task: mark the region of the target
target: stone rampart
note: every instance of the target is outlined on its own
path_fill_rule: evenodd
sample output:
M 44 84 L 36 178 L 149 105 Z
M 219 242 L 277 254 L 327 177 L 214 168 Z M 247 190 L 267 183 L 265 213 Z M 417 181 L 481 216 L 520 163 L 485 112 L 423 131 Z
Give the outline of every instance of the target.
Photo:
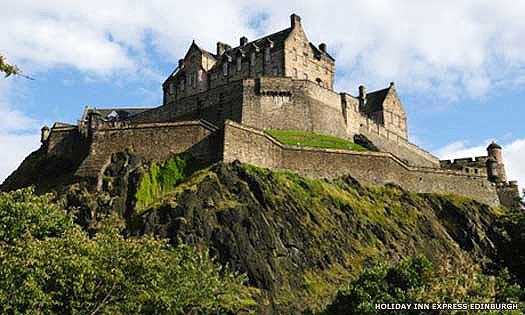
M 444 170 L 437 168 L 414 167 L 408 165 L 390 153 L 380 152 L 363 152 L 332 149 L 312 148 L 283 145 L 262 131 L 232 122 L 227 120 L 224 129 L 224 140 L 223 159 L 228 162 L 236 159 L 248 163 L 277 170 L 285 170 L 295 172 L 302 175 L 315 178 L 327 177 L 332 178 L 348 174 L 368 185 L 382 185 L 388 183 L 395 183 L 410 191 L 424 193 L 451 193 L 463 195 L 494 206 L 500 205 L 495 185 L 488 181 L 486 177 L 452 170 Z
M 433 167 L 437 168 L 441 165 L 439 159 L 426 151 L 411 143 L 406 139 L 387 129 L 383 126 L 366 117 L 363 117 L 360 124 L 359 132 L 367 137 L 382 151 L 391 153 L 409 164 L 414 166 Z
M 219 159 L 219 147 L 221 143 L 216 127 L 208 123 L 199 121 L 186 121 L 182 122 L 152 123 L 145 123 L 113 128 L 107 127 L 92 130 L 91 139 L 91 146 L 87 157 L 77 170 L 76 175 L 80 177 L 97 178 L 103 170 L 113 153 L 123 151 L 128 149 L 147 160 L 164 160 L 177 153 L 188 152 L 198 159 L 209 161 L 215 161 Z

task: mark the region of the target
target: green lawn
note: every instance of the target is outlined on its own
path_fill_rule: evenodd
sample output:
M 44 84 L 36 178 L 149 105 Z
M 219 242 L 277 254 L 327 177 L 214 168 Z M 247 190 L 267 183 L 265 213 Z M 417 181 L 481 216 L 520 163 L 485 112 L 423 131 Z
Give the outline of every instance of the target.
M 348 140 L 336 137 L 335 136 L 321 135 L 313 133 L 297 131 L 279 130 L 266 130 L 265 132 L 275 138 L 280 142 L 284 144 L 297 145 L 312 147 L 329 148 L 342 149 L 360 151 L 367 151 L 367 149 Z

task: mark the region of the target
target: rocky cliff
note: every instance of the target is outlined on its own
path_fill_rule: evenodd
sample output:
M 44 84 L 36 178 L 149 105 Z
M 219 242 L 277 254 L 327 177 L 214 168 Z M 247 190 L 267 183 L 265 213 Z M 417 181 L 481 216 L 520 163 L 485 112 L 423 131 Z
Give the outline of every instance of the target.
M 102 179 L 101 191 L 93 192 L 87 183 L 62 183 L 59 196 L 67 207 L 79 209 L 78 220 L 88 228 L 101 214 L 116 210 L 128 220 L 128 234 L 138 235 L 151 232 L 175 243 L 181 241 L 198 244 L 209 249 L 221 262 L 248 274 L 250 285 L 261 289 L 259 298 L 260 313 L 275 314 L 299 313 L 307 307 L 315 309 L 330 302 L 338 288 L 349 281 L 364 267 L 386 260 L 392 261 L 417 254 L 423 254 L 435 260 L 446 256 L 454 260 L 481 264 L 488 273 L 507 266 L 518 279 L 525 280 L 521 261 L 525 236 L 522 216 L 488 206 L 460 196 L 410 193 L 394 185 L 366 187 L 347 175 L 334 180 L 313 180 L 290 173 L 273 172 L 237 162 L 198 166 L 190 157 L 176 157 L 162 163 L 148 163 L 126 151 L 114 156 Z M 14 183 L 28 183 L 14 175 L 2 185 L 2 189 L 16 188 Z M 47 178 L 40 190 L 57 189 L 61 176 L 56 176 L 56 182 Z M 19 174 L 39 174 L 25 161 L 26 167 Z M 59 168 L 42 161 L 50 169 L 60 173 Z

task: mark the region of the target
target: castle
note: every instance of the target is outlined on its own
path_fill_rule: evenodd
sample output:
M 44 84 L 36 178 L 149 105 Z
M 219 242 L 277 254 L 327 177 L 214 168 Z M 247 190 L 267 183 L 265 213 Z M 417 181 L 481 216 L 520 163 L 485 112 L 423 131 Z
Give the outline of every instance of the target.
M 276 170 L 286 170 L 312 177 L 335 177 L 348 174 L 369 185 L 380 185 L 393 182 L 413 192 L 436 192 L 461 194 L 493 206 L 513 206 L 519 194 L 516 181 L 507 182 L 501 148 L 495 144 L 489 145 L 487 156 L 449 161 L 443 161 L 408 141 L 406 113 L 396 91 L 394 83 L 379 91 L 367 92 L 364 86 L 360 86 L 356 96 L 334 90 L 335 60 L 329 53 L 326 44 L 313 45 L 307 38 L 298 15 L 292 14 L 289 28 L 252 41 L 242 36 L 236 48 L 218 41 L 215 53 L 209 52 L 192 42 L 184 58 L 180 59 L 176 68 L 163 83 L 163 104 L 156 108 L 130 109 L 106 109 L 86 108 L 77 125 L 57 123 L 50 129 L 45 126 L 42 130 L 42 148 L 47 155 L 72 160 L 77 166 L 73 174 L 75 180 L 90 180 L 96 187 L 113 153 L 129 149 L 147 160 L 162 160 L 180 152 L 188 152 L 199 159 L 212 162 L 237 160 Z M 318 148 L 282 144 L 267 133 L 268 129 L 301 131 L 333 136 L 353 140 L 355 135 L 363 135 L 379 148 L 379 152 Z

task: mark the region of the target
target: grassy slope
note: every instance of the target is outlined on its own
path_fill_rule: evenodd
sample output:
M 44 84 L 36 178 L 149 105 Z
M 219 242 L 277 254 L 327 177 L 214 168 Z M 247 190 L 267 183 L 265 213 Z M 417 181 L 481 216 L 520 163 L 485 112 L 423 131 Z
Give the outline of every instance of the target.
M 272 136 L 282 143 L 293 145 L 299 145 L 313 147 L 328 148 L 343 149 L 359 151 L 367 151 L 367 149 L 351 141 L 333 136 L 321 135 L 313 133 L 296 131 L 280 130 L 266 130 L 265 132 Z
M 383 260 L 394 260 L 420 253 L 437 259 L 445 253 L 459 260 L 489 261 L 494 250 L 493 241 L 487 238 L 492 222 L 503 213 L 469 199 L 455 195 L 417 194 L 410 193 L 394 185 L 379 187 L 364 187 L 349 177 L 333 180 L 311 180 L 291 173 L 270 171 L 239 163 L 227 164 L 220 163 L 199 171 L 157 199 L 154 207 L 141 214 L 145 230 L 157 232 L 174 240 L 178 238 L 205 244 L 218 254 L 220 260 L 248 274 L 252 284 L 267 293 L 259 302 L 272 303 L 281 313 L 308 307 L 318 308 L 330 301 L 335 291 L 370 263 Z

